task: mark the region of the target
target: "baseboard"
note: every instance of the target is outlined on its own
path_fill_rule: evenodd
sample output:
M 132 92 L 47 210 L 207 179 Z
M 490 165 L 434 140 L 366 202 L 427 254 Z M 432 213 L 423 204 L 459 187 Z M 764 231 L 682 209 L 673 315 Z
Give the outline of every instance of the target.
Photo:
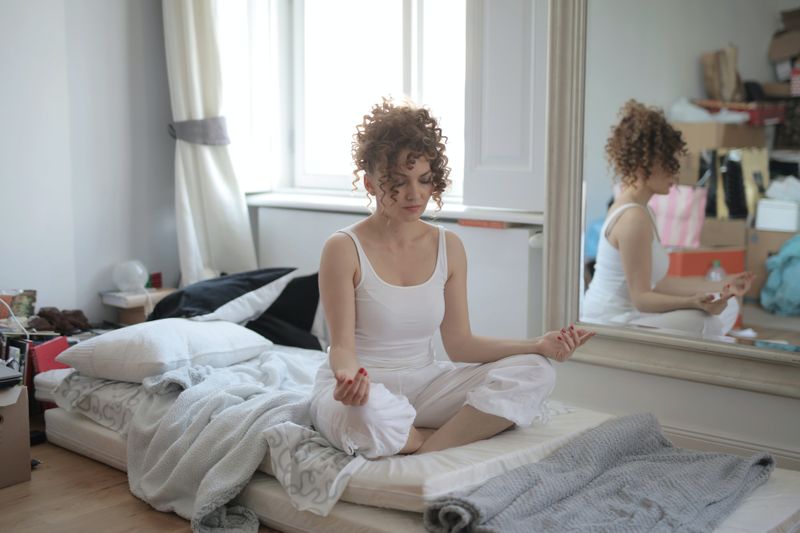
M 777 467 L 800 471 L 800 451 L 765 446 L 754 443 L 668 426 L 662 426 L 665 436 L 677 446 L 704 451 L 714 451 L 728 453 L 743 456 L 747 456 L 760 451 L 767 451 L 775 458 Z

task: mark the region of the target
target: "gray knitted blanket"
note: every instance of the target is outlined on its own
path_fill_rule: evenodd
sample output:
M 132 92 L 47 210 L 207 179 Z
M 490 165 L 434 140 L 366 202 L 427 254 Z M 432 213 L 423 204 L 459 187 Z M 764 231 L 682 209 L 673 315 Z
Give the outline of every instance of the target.
M 550 531 L 613 532 L 709 532 L 734 510 L 745 497 L 767 480 L 774 467 L 774 460 L 767 453 L 758 453 L 748 458 L 676 448 L 663 436 L 659 423 L 652 414 L 637 414 L 611 420 L 582 434 L 539 463 L 523 466 L 492 479 L 484 485 L 466 494 L 448 496 L 435 500 L 424 510 L 425 529 L 434 532 L 513 532 L 525 533 Z

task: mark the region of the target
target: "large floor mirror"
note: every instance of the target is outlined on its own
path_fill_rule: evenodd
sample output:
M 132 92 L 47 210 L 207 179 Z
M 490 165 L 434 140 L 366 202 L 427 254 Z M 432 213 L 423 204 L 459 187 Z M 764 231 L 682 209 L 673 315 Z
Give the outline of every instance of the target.
M 709 90 L 736 98 L 754 94 L 770 103 L 758 106 L 758 112 L 782 108 L 789 121 L 796 121 L 794 100 L 775 91 L 788 91 L 789 84 L 777 84 L 779 62 L 772 35 L 789 23 L 781 14 L 799 7 L 795 1 L 771 0 L 760 2 L 718 0 L 669 2 L 618 0 L 607 2 L 551 3 L 555 34 L 551 38 L 550 116 L 567 116 L 564 124 L 550 124 L 549 202 L 555 213 L 548 214 L 548 281 L 566 271 L 573 286 L 561 289 L 550 283 L 547 314 L 578 319 L 601 332 L 599 346 L 581 356 L 581 360 L 800 398 L 800 314 L 776 303 L 783 284 L 766 294 L 762 290 L 776 267 L 765 262 L 780 252 L 782 245 L 798 235 L 795 217 L 772 219 L 771 209 L 788 198 L 758 202 L 798 166 L 800 147 L 787 132 L 797 122 L 775 127 L 776 119 L 743 109 L 718 113 Z M 686 142 L 686 152 L 679 151 L 675 132 Z

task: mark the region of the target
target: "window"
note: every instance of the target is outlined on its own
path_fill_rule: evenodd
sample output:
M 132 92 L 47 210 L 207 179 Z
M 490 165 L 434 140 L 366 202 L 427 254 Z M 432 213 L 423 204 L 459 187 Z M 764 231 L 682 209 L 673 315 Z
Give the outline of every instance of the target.
M 463 0 L 262 0 L 226 0 L 220 3 L 220 40 L 224 86 L 224 112 L 228 118 L 232 156 L 238 177 L 246 191 L 290 186 L 300 188 L 350 192 L 353 166 L 350 155 L 352 136 L 361 117 L 384 96 L 405 97 L 429 107 L 439 119 L 446 136 L 453 183 L 449 195 L 461 197 L 463 189 L 464 148 L 466 4 Z
M 348 190 L 352 179 L 351 144 L 354 131 L 362 116 L 383 96 L 408 97 L 429 107 L 441 121 L 448 143 L 453 179 L 463 174 L 465 35 L 465 2 L 458 0 L 447 1 L 375 0 L 308 0 L 295 3 L 295 20 L 302 22 L 297 29 L 294 61 L 296 76 L 295 186 Z M 453 190 L 460 196 L 461 179 Z

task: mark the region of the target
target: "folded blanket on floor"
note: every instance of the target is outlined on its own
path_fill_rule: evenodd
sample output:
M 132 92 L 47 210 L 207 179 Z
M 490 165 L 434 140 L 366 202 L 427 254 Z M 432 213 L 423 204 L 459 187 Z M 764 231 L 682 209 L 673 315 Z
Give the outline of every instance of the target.
M 758 453 L 748 458 L 676 448 L 663 436 L 657 420 L 650 414 L 637 414 L 611 420 L 582 434 L 539 463 L 523 466 L 494 478 L 471 493 L 440 498 L 431 503 L 424 513 L 424 523 L 429 532 L 489 532 L 582 531 L 624 532 L 655 531 L 708 532 L 728 516 L 745 497 L 767 480 L 774 466 L 774 460 L 766 453 Z
M 284 353 L 278 345 L 259 357 L 225 368 L 201 366 L 180 368 L 145 380 L 143 384 L 147 393 L 133 415 L 128 434 L 127 450 L 129 483 L 132 493 L 162 511 L 172 511 L 191 521 L 192 531 L 256 532 L 259 526 L 256 514 L 240 506 L 225 507 L 246 485 L 269 449 L 273 471 L 299 509 L 326 514 L 339 498 L 349 478 L 363 462 L 364 458 L 353 458 L 329 446 L 315 431 L 311 430 L 308 406 L 315 371 L 326 355 L 320 351 L 305 350 L 307 357 L 298 357 L 297 349 Z

